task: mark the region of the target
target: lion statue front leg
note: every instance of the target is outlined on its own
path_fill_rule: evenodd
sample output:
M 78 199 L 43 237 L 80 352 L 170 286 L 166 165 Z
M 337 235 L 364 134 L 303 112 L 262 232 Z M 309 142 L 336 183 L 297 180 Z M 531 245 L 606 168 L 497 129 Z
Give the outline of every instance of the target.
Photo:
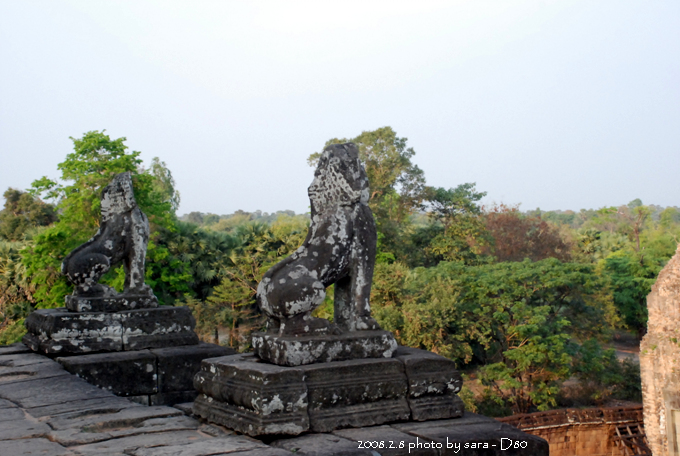
M 377 238 L 376 230 L 372 215 L 367 207 L 359 207 L 355 210 L 353 227 L 354 231 L 350 252 L 350 259 L 347 275 L 335 283 L 334 302 L 334 321 L 343 331 L 371 330 L 380 329 L 376 320 L 371 317 L 370 296 L 373 273 L 375 261 Z

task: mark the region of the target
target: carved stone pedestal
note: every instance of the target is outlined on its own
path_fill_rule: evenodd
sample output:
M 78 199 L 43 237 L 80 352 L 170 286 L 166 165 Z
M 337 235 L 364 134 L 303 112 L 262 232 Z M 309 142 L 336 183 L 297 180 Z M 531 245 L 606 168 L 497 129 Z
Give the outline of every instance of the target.
M 397 343 L 391 332 L 382 330 L 364 331 L 347 332 L 339 335 L 281 336 L 259 332 L 252 333 L 252 343 L 255 355 L 264 360 L 281 366 L 296 366 L 316 363 L 368 358 L 390 358 L 397 348 Z
M 30 314 L 25 321 L 28 332 L 22 341 L 33 350 L 50 355 L 76 354 L 124 351 L 190 345 L 197 345 L 198 336 L 193 332 L 195 321 L 188 307 L 163 307 L 115 312 L 70 312 L 63 308 L 57 309 L 41 309 Z
M 206 419 L 250 435 L 283 434 L 296 435 L 306 431 L 327 432 L 341 428 L 369 426 L 398 421 L 442 419 L 461 416 L 464 410 L 462 402 L 456 395 L 461 386 L 461 377 L 450 360 L 425 351 L 400 347 L 391 358 L 359 359 L 309 364 L 292 367 L 269 364 L 250 353 L 203 360 L 200 372 L 194 377 L 194 385 L 200 394 L 194 403 L 194 413 Z

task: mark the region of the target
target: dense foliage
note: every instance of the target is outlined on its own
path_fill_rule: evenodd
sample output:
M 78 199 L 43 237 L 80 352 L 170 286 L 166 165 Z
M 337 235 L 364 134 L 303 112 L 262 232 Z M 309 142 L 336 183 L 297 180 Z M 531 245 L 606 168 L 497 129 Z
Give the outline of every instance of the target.
M 579 380 L 581 404 L 604 403 L 608 398 L 639 399 L 639 373 L 637 365 L 619 362 L 605 346 L 615 332 L 627 331 L 641 338 L 646 328 L 646 296 L 659 271 L 674 252 L 680 238 L 680 211 L 632 201 L 627 205 L 580 211 L 520 211 L 518 206 L 481 206 L 485 194 L 472 183 L 457 183 L 449 189 L 426 186 L 424 173 L 414 163 L 415 151 L 388 126 L 350 139 L 331 139 L 326 144 L 349 141 L 356 143 L 371 183 L 371 205 L 378 228 L 378 254 L 372 296 L 374 314 L 383 327 L 394 332 L 400 343 L 430 350 L 455 360 L 470 375 L 464 395 L 469 407 L 492 415 L 541 410 L 565 404 L 564 382 L 570 378 Z M 180 201 L 170 170 L 156 157 L 146 169 L 137 152 L 128 152 L 124 138 L 114 139 L 96 130 L 74 140 L 74 150 L 59 166 L 61 180 L 37 179 L 29 193 L 8 188 L 0 218 L 0 345 L 21 339 L 24 319 L 35 307 L 60 307 L 71 288 L 58 271 L 65 255 L 96 232 L 99 221 L 99 193 L 117 172 L 131 171 L 136 199 L 151 222 L 146 279 L 164 305 L 189 305 L 197 319 L 197 332 L 205 340 L 248 350 L 248 333 L 263 323 L 255 305 L 255 289 L 265 271 L 302 244 L 310 219 L 288 210 L 270 214 L 240 211 L 226 215 L 192 212 L 178 219 L 175 214 Z M 120 268 L 105 275 L 104 281 L 120 289 L 124 277 Z M 332 318 L 332 287 L 316 315 Z M 320 157 L 318 152 L 309 156 L 310 166 Z

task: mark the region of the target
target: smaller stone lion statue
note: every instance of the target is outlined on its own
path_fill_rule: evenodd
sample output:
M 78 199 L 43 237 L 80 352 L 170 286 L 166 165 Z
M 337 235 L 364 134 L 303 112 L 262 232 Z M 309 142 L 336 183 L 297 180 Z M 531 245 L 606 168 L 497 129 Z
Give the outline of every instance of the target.
M 258 305 L 268 318 L 267 331 L 281 335 L 334 334 L 349 331 L 380 329 L 376 321 L 371 317 L 369 300 L 376 252 L 377 234 L 372 213 L 368 205 L 369 195 L 369 183 L 355 144 L 334 144 L 325 149 L 318 162 L 313 181 L 308 189 L 311 205 L 311 224 L 303 245 L 292 254 L 267 271 L 257 289 Z M 326 295 L 325 288 L 335 283 L 334 300 L 334 325 L 324 319 L 312 317 L 310 313 L 322 303 Z
M 62 262 L 62 272 L 74 286 L 73 297 L 113 297 L 117 295 L 114 289 L 105 285 L 98 283 L 101 276 L 118 263 L 123 262 L 125 272 L 124 295 L 133 295 L 154 296 L 151 288 L 144 283 L 146 250 L 149 237 L 149 224 L 146 216 L 137 205 L 134 196 L 131 176 L 129 172 L 119 173 L 103 190 L 101 197 L 101 218 L 99 230 L 92 238 L 72 251 Z

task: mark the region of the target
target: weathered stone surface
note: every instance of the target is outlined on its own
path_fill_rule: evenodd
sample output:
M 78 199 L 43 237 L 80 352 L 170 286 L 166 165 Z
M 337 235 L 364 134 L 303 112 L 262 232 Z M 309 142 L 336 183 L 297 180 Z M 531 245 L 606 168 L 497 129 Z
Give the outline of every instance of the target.
M 436 446 L 441 455 L 449 455 L 462 454 L 466 455 L 513 456 L 549 456 L 549 447 L 547 441 L 539 437 L 524 433 L 511 426 L 499 422 L 490 418 L 466 412 L 463 417 L 456 419 L 414 423 L 395 424 L 391 426 L 418 438 L 414 449 L 422 448 L 427 449 Z
M 16 408 L 17 407 L 16 404 L 13 403 L 5 399 L 0 399 L 0 409 L 12 408 Z
M 10 421 L 25 420 L 26 416 L 23 409 L 14 407 L 12 408 L 0 409 L 0 422 Z
M 282 336 L 258 332 L 252 333 L 252 343 L 255 354 L 264 360 L 280 365 L 289 366 L 297 366 L 307 364 L 365 358 L 390 358 L 398 346 L 394 337 L 389 331 L 374 330 L 348 332 L 336 335 Z
M 266 363 L 251 354 L 240 354 L 205 360 L 201 363 L 201 371 L 195 376 L 194 386 L 201 393 L 194 403 L 193 411 L 197 415 L 209 420 L 250 435 L 273 434 L 298 434 L 310 428 L 307 413 L 307 393 L 302 370 L 283 367 Z
M 32 416 L 38 418 L 50 416 L 51 417 L 67 417 L 74 414 L 78 416 L 82 416 L 86 414 L 95 414 L 114 413 L 127 408 L 135 407 L 139 407 L 140 405 L 133 403 L 126 399 L 111 395 L 92 399 L 78 399 L 66 402 L 36 407 L 26 409 Z
M 126 294 L 126 295 L 107 297 L 83 297 L 68 295 L 65 299 L 65 308 L 73 312 L 115 312 L 119 311 L 158 307 L 158 301 L 156 297 L 152 295 L 136 295 Z
M 457 395 L 462 386 L 462 377 L 455 367 L 455 363 L 448 359 L 427 351 L 402 346 L 398 348 L 394 356 L 403 363 L 408 382 L 409 389 L 407 398 L 411 412 L 411 420 L 421 421 L 462 416 L 464 409 L 464 405 L 462 401 Z
M 45 379 L 28 380 L 17 384 L 0 385 L 0 397 L 7 399 L 24 408 L 31 408 L 57 404 L 79 400 L 109 397 L 111 393 L 107 392 L 89 384 L 83 380 L 72 376 L 61 376 Z
M 299 368 L 304 372 L 308 395 L 308 411 L 310 419 L 310 429 L 316 432 L 326 432 L 345 427 L 369 426 L 394 421 L 410 419 L 410 410 L 406 401 L 407 383 L 402 363 L 395 359 L 358 359 L 345 361 L 307 365 Z
M 122 337 L 124 350 L 139 350 L 149 348 L 158 348 L 191 345 L 197 345 L 199 341 L 197 335 L 193 332 L 195 325 L 195 320 L 189 308 L 185 306 L 179 307 L 170 307 L 164 306 L 154 309 L 146 309 L 120 312 L 113 315 L 120 315 L 121 324 L 123 329 Z
M 26 353 L 30 353 L 31 351 L 25 344 L 21 343 L 16 343 L 10 345 L 4 346 L 0 346 L 0 356 L 4 355 L 17 354 Z
M 149 225 L 147 217 L 139 208 L 134 198 L 131 176 L 129 172 L 118 174 L 102 192 L 101 201 L 101 218 L 98 231 L 90 240 L 73 250 L 62 262 L 62 272 L 74 286 L 73 298 L 67 300 L 73 311 L 88 311 L 107 310 L 93 308 L 98 304 L 106 308 L 104 301 L 95 299 L 91 300 L 77 298 L 91 298 L 130 297 L 128 306 L 134 301 L 137 307 L 144 305 L 157 307 L 157 301 L 150 287 L 144 284 L 146 250 L 149 237 Z M 124 264 L 125 274 L 124 291 L 120 294 L 110 287 L 97 283 L 102 275 L 120 263 Z M 140 300 L 139 296 L 146 296 L 146 300 Z M 123 300 L 109 303 L 122 303 Z
M 57 358 L 57 360 L 68 372 L 84 379 L 91 384 L 110 391 L 114 394 L 121 396 L 130 396 L 148 394 L 155 394 L 158 390 L 158 376 L 156 364 L 156 357 L 148 350 L 95 354 Z
M 291 452 L 281 449 L 268 447 L 266 448 L 259 448 L 254 450 L 239 452 L 234 456 L 290 456 Z
M 360 449 L 358 442 L 352 441 L 336 435 L 328 434 L 311 434 L 293 438 L 277 440 L 271 443 L 272 446 L 287 450 L 292 453 L 308 456 L 373 456 L 372 450 Z
M 75 446 L 72 449 L 80 454 L 90 456 L 108 455 L 112 453 L 123 453 L 142 448 L 149 448 L 180 444 L 208 439 L 208 438 L 195 431 L 184 431 L 161 432 L 116 438 L 86 445 Z
M 355 442 L 357 447 L 367 448 L 371 451 L 375 451 L 382 456 L 402 456 L 406 455 L 415 456 L 439 456 L 438 449 L 419 448 L 415 448 L 416 441 L 416 437 L 399 431 L 388 425 L 379 426 L 347 429 L 334 431 L 333 434 Z M 409 448 L 409 443 L 413 444 L 413 447 Z
M 152 349 L 151 352 L 157 359 L 159 382 L 159 392 L 163 393 L 174 392 L 185 392 L 193 390 L 193 381 L 194 375 L 200 371 L 202 359 L 221 357 L 234 354 L 237 352 L 231 348 L 202 342 L 197 345 L 156 349 Z
M 257 441 L 243 436 L 226 436 L 228 437 L 216 438 L 179 445 L 174 445 L 152 448 L 140 448 L 128 452 L 132 456 L 200 456 L 219 455 L 226 454 L 240 452 L 248 450 L 266 451 L 269 447 Z
M 128 425 L 116 423 L 112 424 L 106 422 L 100 425 L 77 427 L 51 431 L 49 437 L 53 440 L 65 446 L 84 445 L 114 439 L 139 435 L 148 435 L 159 432 L 175 432 L 191 430 L 195 430 L 199 427 L 199 423 L 193 419 L 185 416 L 177 417 L 150 419 L 134 425 Z
M 137 407 L 124 409 L 114 413 L 93 414 L 79 415 L 67 417 L 57 417 L 47 420 L 53 430 L 76 429 L 87 429 L 93 431 L 101 431 L 125 427 L 137 426 L 148 420 L 162 418 L 181 416 L 182 412 L 174 408 L 170 407 L 157 406 L 153 407 Z
M 320 336 L 367 330 L 380 330 L 378 324 L 370 315 L 370 292 L 375 259 L 377 236 L 374 220 L 368 204 L 369 184 L 356 147 L 352 143 L 331 145 L 325 149 L 319 160 L 314 179 L 309 188 L 311 208 L 311 223 L 308 235 L 302 246 L 291 255 L 275 265 L 265 273 L 257 291 L 258 304 L 267 318 L 267 333 L 272 336 Z M 329 355 L 310 354 L 322 347 L 304 342 L 303 352 L 308 356 L 297 356 L 294 361 L 281 355 L 295 347 L 284 339 L 273 345 L 275 340 L 258 334 L 253 344 L 259 356 L 273 363 L 291 365 L 324 361 Z M 310 313 L 324 301 L 326 287 L 335 283 L 334 324 L 324 319 L 312 317 Z M 376 354 L 375 349 L 361 350 L 351 349 L 346 353 L 359 357 L 386 357 L 384 348 Z M 349 358 L 330 355 L 331 360 Z
M 80 313 L 70 312 L 63 309 L 40 309 L 30 314 L 26 320 L 26 326 L 29 332 L 24 338 L 24 342 L 33 350 L 49 354 L 75 354 L 144 349 L 183 345 L 194 345 L 198 343 L 198 338 L 194 332 L 195 321 L 188 307 L 165 307 L 111 313 L 102 312 Z
M 38 364 L 46 365 L 47 364 L 58 365 L 54 361 L 39 354 L 33 353 L 21 353 L 19 354 L 9 354 L 0 356 L 0 366 L 9 367 L 20 367 Z
M 23 439 L 39 437 L 45 437 L 50 431 L 50 427 L 43 423 L 40 423 L 33 419 L 23 418 L 11 421 L 2 421 L 0 424 L 0 440 L 8 440 Z
M 43 438 L 29 438 L 31 439 L 12 440 L 0 441 L 0 455 L 15 456 L 21 455 L 24 456 L 75 456 L 75 453 L 58 444 Z
M 28 332 L 23 341 L 34 351 L 50 354 L 83 353 L 105 351 L 123 351 L 122 334 L 122 325 L 115 318 L 116 314 L 102 313 L 78 313 L 70 312 L 64 309 L 41 309 L 33 312 L 26 318 L 25 322 Z
M 644 413 L 645 430 L 650 448 L 655 456 L 665 456 L 674 454 L 671 449 L 680 445 L 680 435 L 677 430 L 680 429 L 680 368 L 680 244 L 677 251 L 659 274 L 658 278 L 647 298 L 648 317 L 647 332 L 640 343 L 640 360 Z
M 56 377 L 65 375 L 69 375 L 59 364 L 43 357 L 44 362 L 33 362 L 33 360 L 20 359 L 10 360 L 0 358 L 0 385 L 6 385 L 14 383 L 19 383 L 30 380 L 41 379 Z M 29 355 L 20 355 L 26 357 Z

